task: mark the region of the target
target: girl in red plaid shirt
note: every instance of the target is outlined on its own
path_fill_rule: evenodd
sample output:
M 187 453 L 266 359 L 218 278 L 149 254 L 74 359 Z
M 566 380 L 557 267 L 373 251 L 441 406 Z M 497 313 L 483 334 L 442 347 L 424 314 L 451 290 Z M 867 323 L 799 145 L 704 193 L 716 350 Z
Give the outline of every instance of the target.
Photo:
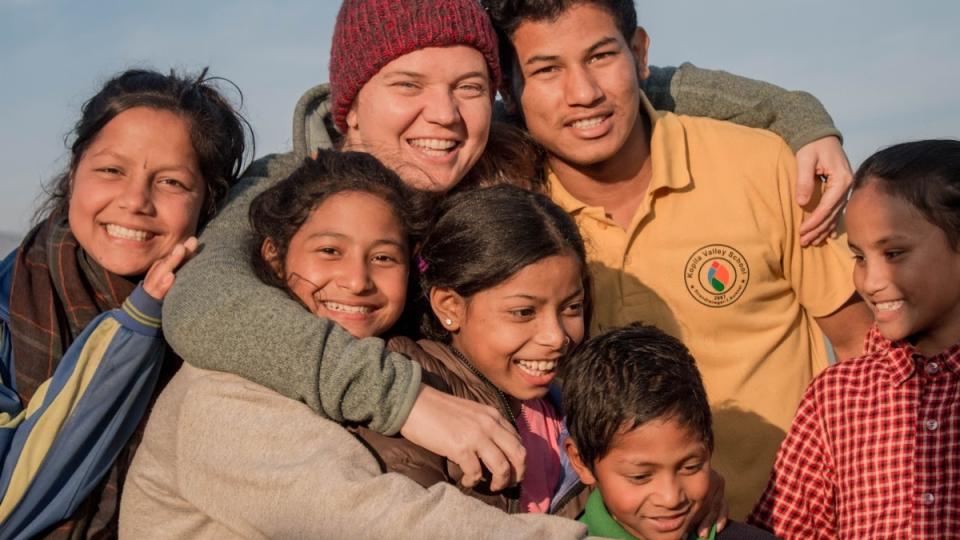
M 960 140 L 931 140 L 901 144 L 883 150 L 868 158 L 857 172 L 847 212 L 848 239 L 856 261 L 854 276 L 856 288 L 872 308 L 876 323 L 867 336 L 865 355 L 831 367 L 811 383 L 780 451 L 768 486 L 750 519 L 784 538 L 957 538 L 960 533 L 960 236 Z

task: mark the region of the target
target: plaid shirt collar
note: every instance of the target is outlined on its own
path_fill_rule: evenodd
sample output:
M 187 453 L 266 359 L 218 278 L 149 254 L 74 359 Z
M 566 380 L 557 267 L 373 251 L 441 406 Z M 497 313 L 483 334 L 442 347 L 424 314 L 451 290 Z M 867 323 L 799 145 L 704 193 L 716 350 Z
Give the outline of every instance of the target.
M 960 343 L 955 344 L 946 350 L 931 357 L 925 357 L 911 344 L 904 340 L 892 341 L 882 336 L 877 325 L 873 325 L 866 336 L 865 343 L 865 354 L 880 354 L 888 359 L 887 368 L 892 384 L 899 387 L 914 374 L 920 363 L 937 362 L 945 369 L 960 375 Z

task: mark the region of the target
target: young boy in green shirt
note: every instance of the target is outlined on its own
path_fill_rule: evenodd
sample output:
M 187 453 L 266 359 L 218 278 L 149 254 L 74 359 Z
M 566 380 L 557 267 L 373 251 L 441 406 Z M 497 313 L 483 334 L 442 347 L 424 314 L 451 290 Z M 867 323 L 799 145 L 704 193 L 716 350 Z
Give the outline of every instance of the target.
M 709 491 L 710 459 L 713 448 L 711 413 L 704 388 L 693 358 L 683 343 L 652 326 L 634 324 L 598 336 L 584 343 L 562 367 L 559 375 L 563 383 L 563 400 L 570 437 L 563 444 L 572 464 L 583 483 L 597 488 L 590 496 L 582 521 L 588 525 L 590 535 L 621 539 L 677 539 L 698 538 L 694 527 L 704 509 L 703 502 Z M 719 533 L 715 527 L 708 532 L 709 539 L 769 539 L 774 537 L 758 529 L 738 523 L 730 523 Z

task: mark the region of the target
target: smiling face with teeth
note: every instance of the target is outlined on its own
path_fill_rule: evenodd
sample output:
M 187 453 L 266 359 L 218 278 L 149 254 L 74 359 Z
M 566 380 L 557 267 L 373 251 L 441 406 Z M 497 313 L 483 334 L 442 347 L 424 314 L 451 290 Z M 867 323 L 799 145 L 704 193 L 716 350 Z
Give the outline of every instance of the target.
M 195 234 L 204 199 L 205 187 L 191 140 L 188 121 L 173 113 L 138 106 L 120 113 L 104 126 L 81 157 L 72 173 L 68 215 L 70 228 L 82 248 L 107 270 L 120 276 L 137 276 L 145 273 L 155 261 L 169 253 L 175 245 Z
M 332 195 L 316 207 L 290 240 L 283 266 L 274 265 L 292 291 L 311 312 L 336 322 L 358 339 L 380 335 L 394 325 L 401 315 L 405 304 L 409 266 L 409 254 L 401 223 L 392 207 L 381 197 L 367 192 L 347 191 Z M 265 260 L 272 260 L 270 239 L 264 241 L 263 252 Z
M 951 246 L 943 230 L 926 220 L 921 213 L 908 202 L 888 194 L 878 187 L 879 180 L 869 180 L 864 187 L 855 190 L 849 201 L 846 216 L 849 244 L 855 256 L 854 282 L 858 291 L 872 309 L 881 333 L 890 340 L 909 339 L 923 355 L 935 355 L 957 342 L 960 329 L 960 253 Z
M 431 290 L 431 301 L 434 311 L 441 320 L 449 318 L 452 322 L 452 345 L 461 351 L 488 380 L 506 394 L 518 400 L 531 399 L 544 396 L 556 373 L 557 366 L 572 347 L 583 339 L 584 331 L 583 301 L 584 295 L 580 262 L 575 254 L 565 253 L 548 257 L 527 266 L 502 283 L 464 298 L 447 290 Z
M 492 115 L 491 83 L 486 61 L 480 52 L 469 46 L 460 45 L 447 47 L 428 47 L 398 57 L 385 66 L 361 88 L 347 116 L 346 149 L 370 153 L 392 169 L 410 186 L 431 191 L 447 191 L 459 182 L 480 157 L 487 142 Z
M 612 15 L 600 6 L 585 2 L 568 7 L 557 19 L 523 21 L 510 37 L 516 52 L 513 95 L 519 102 L 528 131 L 548 151 L 553 169 L 616 166 L 621 172 L 640 165 L 644 156 L 641 150 L 646 133 L 640 112 L 640 79 L 648 74 L 646 62 L 648 38 L 641 27 L 632 36 L 624 37 Z

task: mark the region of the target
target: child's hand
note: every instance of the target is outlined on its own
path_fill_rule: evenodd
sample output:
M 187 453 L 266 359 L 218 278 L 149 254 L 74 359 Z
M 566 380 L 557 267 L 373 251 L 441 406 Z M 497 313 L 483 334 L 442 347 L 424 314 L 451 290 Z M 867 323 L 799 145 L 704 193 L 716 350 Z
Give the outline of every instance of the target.
M 195 253 L 198 245 L 198 239 L 192 236 L 184 242 L 176 244 L 169 254 L 154 262 L 144 278 L 143 287 L 146 293 L 156 300 L 162 300 L 173 285 L 175 279 L 174 272 Z
M 460 483 L 469 488 L 482 480 L 481 462 L 492 473 L 491 490 L 498 491 L 519 482 L 524 474 L 525 450 L 519 437 L 511 425 L 492 407 L 449 395 L 427 386 L 422 386 L 421 391 L 406 421 L 401 429 L 401 434 L 410 441 L 439 455 L 446 457 L 458 465 L 464 473 Z
M 710 474 L 710 489 L 704 502 L 705 512 L 701 521 L 697 525 L 697 532 L 698 538 L 707 538 L 711 527 L 716 524 L 717 532 L 721 531 L 726 525 L 729 517 L 729 508 L 725 499 L 725 479 L 715 469 L 711 469 Z

